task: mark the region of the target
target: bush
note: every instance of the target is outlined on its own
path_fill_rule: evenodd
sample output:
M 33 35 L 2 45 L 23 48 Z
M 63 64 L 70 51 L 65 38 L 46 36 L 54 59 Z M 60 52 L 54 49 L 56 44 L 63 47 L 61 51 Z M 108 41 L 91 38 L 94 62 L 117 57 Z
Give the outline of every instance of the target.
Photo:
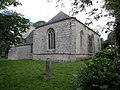
M 77 81 L 74 84 L 74 90 L 76 89 L 77 90 L 120 90 L 120 76 L 116 68 L 116 64 L 114 63 L 113 62 L 113 61 L 115 57 L 112 55 L 114 55 L 116 54 L 112 51 L 108 50 L 103 50 L 105 51 L 101 51 L 97 53 L 96 53 L 95 57 L 87 62 L 86 61 L 86 66 L 80 69 L 79 73 L 77 77 Z
M 95 58 L 107 58 L 113 60 L 115 59 L 116 55 L 115 51 L 111 50 L 101 50 L 103 51 L 99 51 L 95 54 Z

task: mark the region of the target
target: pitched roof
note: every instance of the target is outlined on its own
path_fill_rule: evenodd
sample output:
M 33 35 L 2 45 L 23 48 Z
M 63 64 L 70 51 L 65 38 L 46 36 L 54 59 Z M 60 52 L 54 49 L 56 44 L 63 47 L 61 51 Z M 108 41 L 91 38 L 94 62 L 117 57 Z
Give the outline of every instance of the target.
M 61 11 L 62 12 L 60 12 L 50 20 L 45 24 L 51 24 L 55 22 L 60 21 L 65 19 L 70 18 L 69 16 Z
M 33 31 L 24 39 L 26 40 L 26 44 L 33 44 Z
M 25 38 L 25 42 L 19 43 L 21 44 L 16 45 L 17 47 L 27 45 L 32 45 L 33 43 L 33 34 L 34 30 L 32 31 L 31 31 L 29 35 Z

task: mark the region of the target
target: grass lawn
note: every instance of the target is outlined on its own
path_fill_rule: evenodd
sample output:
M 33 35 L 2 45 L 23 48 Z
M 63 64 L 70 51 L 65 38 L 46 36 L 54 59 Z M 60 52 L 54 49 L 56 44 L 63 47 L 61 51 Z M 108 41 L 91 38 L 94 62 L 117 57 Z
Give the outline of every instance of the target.
M 60 62 L 52 62 L 52 77 L 48 80 L 45 79 L 45 62 L 43 61 L 28 60 L 10 61 L 6 60 L 2 60 L 1 62 L 0 60 L 0 90 L 70 90 L 71 84 L 73 82 L 74 78 L 73 76 L 79 72 L 80 67 L 84 65 L 83 61 L 69 62 L 62 63 Z

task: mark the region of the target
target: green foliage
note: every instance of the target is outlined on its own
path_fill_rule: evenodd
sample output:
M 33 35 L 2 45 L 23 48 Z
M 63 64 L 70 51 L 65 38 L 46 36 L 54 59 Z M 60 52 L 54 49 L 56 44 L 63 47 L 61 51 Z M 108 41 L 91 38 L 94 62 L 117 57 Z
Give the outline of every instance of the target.
M 7 54 L 10 47 L 10 46 L 14 45 L 18 45 L 17 44 L 22 42 L 23 40 L 21 33 L 26 31 L 26 28 L 30 27 L 29 26 L 29 20 L 24 18 L 23 16 L 14 12 L 13 14 L 12 12 L 9 14 L 0 14 L 0 49 L 1 47 L 0 51 L 0 55 L 5 54 L 5 55 Z
M 27 27 L 28 29 L 29 23 L 28 24 L 29 20 L 27 19 L 26 19 L 19 14 L 15 13 L 13 13 L 10 15 L 0 14 L 0 42 L 1 44 L 4 40 L 5 43 L 8 43 L 8 45 L 16 45 L 16 44 L 21 42 L 22 36 L 21 34 L 23 31 L 24 33 Z
M 116 38 L 115 40 L 115 31 L 113 31 L 108 34 L 108 38 L 107 38 L 109 41 L 111 45 L 115 45 L 116 40 L 115 42 Z
M 2 57 L 6 57 L 9 49 L 12 45 L 17 45 L 17 44 L 22 42 L 23 40 L 21 33 L 24 32 L 25 32 L 25 31 L 29 26 L 29 20 L 24 18 L 23 15 L 19 14 L 18 14 L 15 12 L 10 11 L 6 8 L 11 5 L 15 6 L 20 5 L 22 4 L 15 0 L 1 0 L 0 3 L 0 56 Z
M 100 51 L 95 54 L 94 58 L 93 58 L 87 62 L 86 61 L 86 66 L 80 69 L 77 79 L 77 80 L 74 84 L 74 89 L 79 90 L 119 90 L 120 88 L 120 75 L 116 67 L 116 63 L 114 62 L 115 58 L 116 55 L 114 51 L 110 50 L 102 50 L 104 51 Z
M 107 58 L 111 60 L 114 60 L 116 56 L 116 55 L 115 51 L 111 50 L 101 50 L 103 51 L 99 51 L 96 53 L 94 58 Z
M 107 49 L 108 49 L 110 44 L 108 40 L 106 40 L 102 42 L 102 50 Z
M 113 14 L 112 15 L 116 17 L 114 18 L 120 19 L 120 10 L 118 9 L 120 2 L 119 0 L 113 1 L 115 0 L 105 0 L 105 2 L 104 6 L 106 9 L 107 10 L 111 13 L 109 14 Z
M 103 41 L 103 44 L 102 42 L 103 49 L 115 49 L 116 47 L 115 48 L 116 43 L 115 32 L 113 31 L 109 33 L 107 39 L 108 40 Z
M 13 5 L 14 6 L 21 5 L 21 3 L 20 3 L 16 0 L 0 0 L 0 10 L 3 9 L 7 9 L 8 6 Z
M 37 27 L 45 24 L 47 22 L 40 20 L 42 21 L 38 21 L 33 24 L 34 27 Z
M 48 80 L 46 80 L 45 75 L 45 68 L 46 62 L 42 61 L 30 60 L 17 60 L 11 61 L 0 59 L 3 61 L 0 61 L 0 90 L 71 90 L 71 84 L 74 78 L 72 77 L 75 76 L 80 67 L 80 66 L 84 66 L 84 63 L 82 61 L 74 62 L 64 62 L 66 63 L 58 62 L 52 62 L 52 77 Z
M 120 57 L 120 38 L 119 40 L 120 34 L 120 29 L 119 31 L 120 27 L 120 19 L 116 19 L 117 21 L 116 20 L 115 30 L 116 42 L 118 53 L 119 59 Z

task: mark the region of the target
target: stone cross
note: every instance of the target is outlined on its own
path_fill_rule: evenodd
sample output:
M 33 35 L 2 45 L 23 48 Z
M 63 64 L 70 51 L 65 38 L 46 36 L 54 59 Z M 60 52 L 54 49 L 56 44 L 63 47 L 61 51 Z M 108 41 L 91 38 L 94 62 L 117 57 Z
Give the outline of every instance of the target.
M 51 72 L 51 63 L 50 58 L 47 58 L 46 63 L 46 77 L 50 77 L 52 73 Z

